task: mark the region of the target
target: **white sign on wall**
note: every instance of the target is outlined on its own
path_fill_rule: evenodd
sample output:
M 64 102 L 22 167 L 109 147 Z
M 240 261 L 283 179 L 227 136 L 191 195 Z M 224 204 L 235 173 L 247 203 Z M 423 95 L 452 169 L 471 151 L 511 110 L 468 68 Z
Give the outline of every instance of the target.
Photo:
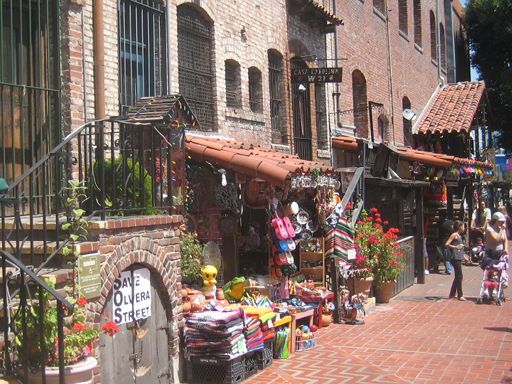
M 126 271 L 122 272 L 119 278 L 114 281 L 113 290 L 113 318 L 116 324 L 122 324 L 137 320 L 145 319 L 151 316 L 151 293 L 150 272 L 147 268 L 143 268 L 132 271 Z

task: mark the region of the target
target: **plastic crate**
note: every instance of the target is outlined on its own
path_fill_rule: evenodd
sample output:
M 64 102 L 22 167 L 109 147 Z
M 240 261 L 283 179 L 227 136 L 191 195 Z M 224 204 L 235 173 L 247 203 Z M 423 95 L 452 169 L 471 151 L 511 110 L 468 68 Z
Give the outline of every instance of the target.
M 236 384 L 245 380 L 245 356 L 241 355 L 230 360 L 225 360 L 215 357 L 191 357 L 190 363 L 188 366 L 190 370 L 188 374 L 189 381 L 193 383 L 226 384 Z
M 308 339 L 303 339 L 301 335 L 296 336 L 296 352 L 300 352 L 303 351 L 308 350 L 316 346 L 316 339 L 314 338 L 314 334 L 311 334 Z
M 259 359 L 258 360 L 258 365 L 259 369 L 263 369 L 271 365 L 273 361 L 273 340 L 268 340 L 264 342 L 264 349 L 257 355 Z
M 261 360 L 260 356 L 263 352 L 261 349 L 260 351 L 256 351 L 250 352 L 246 354 L 244 359 L 245 363 L 245 378 L 249 378 L 251 376 L 257 373 L 259 369 L 259 360 Z

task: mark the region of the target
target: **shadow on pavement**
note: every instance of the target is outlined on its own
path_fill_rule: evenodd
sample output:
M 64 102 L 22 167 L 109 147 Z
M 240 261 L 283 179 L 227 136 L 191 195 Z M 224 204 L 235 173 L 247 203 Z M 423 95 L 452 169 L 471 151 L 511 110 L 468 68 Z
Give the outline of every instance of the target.
M 512 328 L 506 327 L 484 327 L 484 329 L 493 331 L 502 332 L 507 332 L 512 333 Z M 511 382 L 512 384 L 512 381 Z

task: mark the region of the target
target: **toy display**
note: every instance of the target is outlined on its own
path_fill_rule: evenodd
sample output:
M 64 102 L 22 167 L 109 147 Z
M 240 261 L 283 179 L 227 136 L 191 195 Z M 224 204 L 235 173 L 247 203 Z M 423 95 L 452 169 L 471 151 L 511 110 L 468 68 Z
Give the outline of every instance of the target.
M 206 265 L 201 268 L 201 273 L 203 280 L 203 286 L 204 284 L 203 292 L 206 299 L 216 299 L 216 289 L 217 279 L 216 281 L 217 273 L 217 268 L 211 265 Z

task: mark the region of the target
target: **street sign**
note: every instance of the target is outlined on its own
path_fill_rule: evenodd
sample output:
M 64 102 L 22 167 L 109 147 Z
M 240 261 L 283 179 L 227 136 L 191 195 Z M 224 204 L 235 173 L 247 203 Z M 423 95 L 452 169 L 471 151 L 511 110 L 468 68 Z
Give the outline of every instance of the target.
M 89 299 L 100 296 L 102 286 L 101 283 L 100 270 L 101 270 L 99 253 L 92 254 L 82 255 L 78 258 L 78 283 L 81 295 Z
M 342 82 L 342 68 L 337 68 L 333 67 L 331 68 L 298 68 L 292 69 L 291 80 L 292 83 L 321 83 Z

